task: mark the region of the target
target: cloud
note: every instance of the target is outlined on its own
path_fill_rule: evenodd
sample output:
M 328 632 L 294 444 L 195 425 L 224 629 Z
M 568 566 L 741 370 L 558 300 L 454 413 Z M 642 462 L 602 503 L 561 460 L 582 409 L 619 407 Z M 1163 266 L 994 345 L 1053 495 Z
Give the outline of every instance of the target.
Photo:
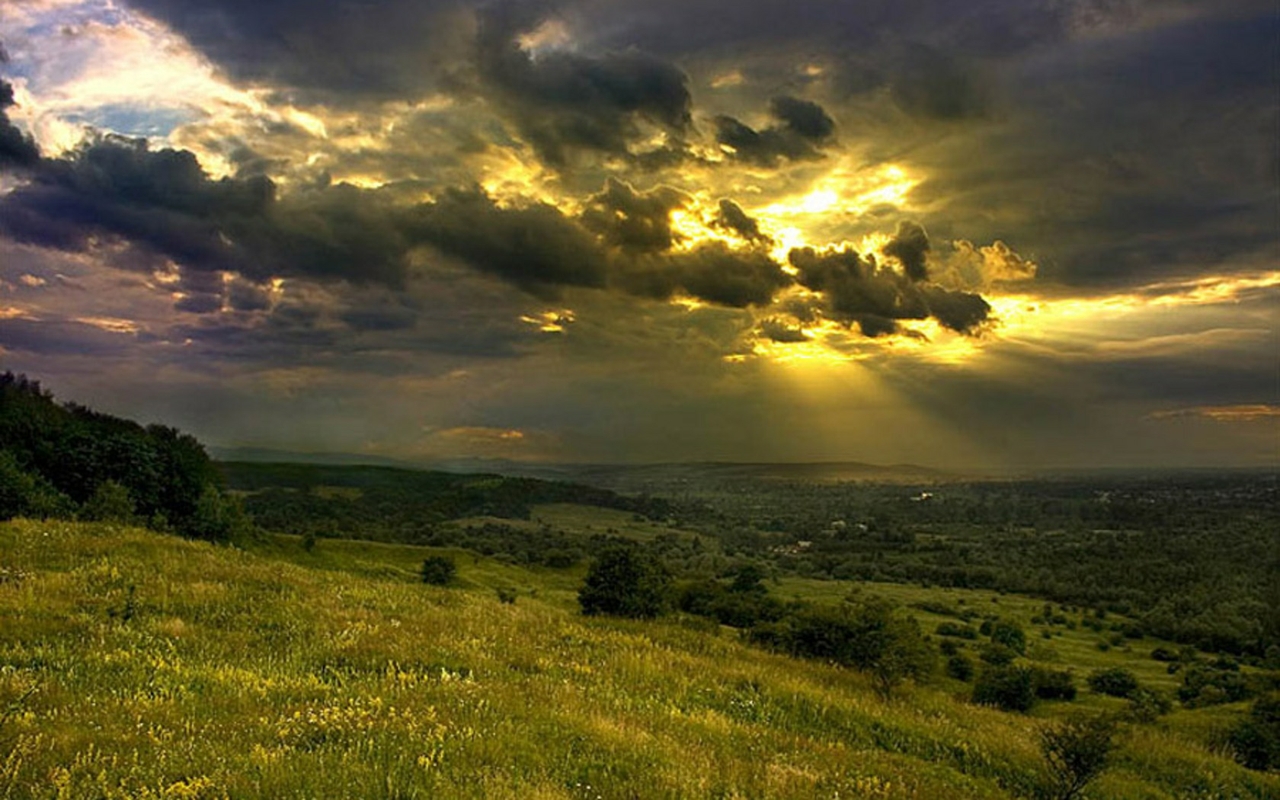
M 468 4 L 455 0 L 404 0 L 373 5 L 343 3 L 298 4 L 295 0 L 212 0 L 195 4 L 185 0 L 130 0 L 129 5 L 165 22 L 241 82 L 288 88 L 317 101 L 362 102 L 372 99 L 397 99 L 421 94 L 449 79 L 451 74 L 463 61 L 475 26 Z
M 491 6 L 480 15 L 478 36 L 478 70 L 483 90 L 492 94 L 546 163 L 563 168 L 575 149 L 626 157 L 672 156 L 680 146 L 655 146 L 639 152 L 632 147 L 643 134 L 642 122 L 652 125 L 679 140 L 690 128 L 692 103 L 686 74 L 672 63 L 632 49 L 592 56 L 556 49 L 534 54 L 523 46 L 519 37 L 533 30 L 542 19 L 540 3 L 526 6 L 508 3 Z
M 676 253 L 653 260 L 640 259 L 622 276 L 623 284 L 639 293 L 666 299 L 679 288 L 697 299 L 734 308 L 750 306 L 768 306 L 777 291 L 791 284 L 791 278 L 766 252 L 733 250 L 721 241 L 703 242 L 689 251 Z
M 32 167 L 39 159 L 39 152 L 34 142 L 10 121 L 6 110 L 16 105 L 12 84 L 0 78 L 0 170 L 9 167 Z M 0 66 L 8 62 L 8 55 L 0 43 Z
M 1148 415 L 1153 419 L 1171 419 L 1191 417 L 1207 418 L 1216 422 L 1232 423 L 1247 422 L 1260 422 L 1280 418 L 1280 406 L 1264 404 L 1240 404 L 1242 405 L 1204 406 L 1157 411 Z
M 779 122 L 757 131 L 733 117 L 722 115 L 714 119 L 717 142 L 730 149 L 734 159 L 766 167 L 776 166 L 781 161 L 808 161 L 823 158 L 821 148 L 831 143 L 835 130 L 835 122 L 818 104 L 788 96 L 778 96 L 770 102 L 770 115 Z
M 730 231 L 739 237 L 750 242 L 765 244 L 771 243 L 772 239 L 767 235 L 762 233 L 757 220 L 747 215 L 739 205 L 728 198 L 719 200 L 718 213 L 712 221 L 714 226 Z
M 502 278 L 535 295 L 553 298 L 559 286 L 604 287 L 608 278 L 606 253 L 593 236 L 554 207 L 543 202 L 508 208 L 501 207 L 480 190 L 449 190 L 437 202 L 420 206 L 410 214 L 407 229 L 414 238 L 459 258 L 479 270 Z
M 671 227 L 671 212 L 688 205 L 692 198 L 682 192 L 668 187 L 658 187 L 647 193 L 638 193 L 628 183 L 609 177 L 604 191 L 591 197 L 587 208 L 582 215 L 582 221 L 589 228 L 602 234 L 606 242 L 631 252 L 652 252 L 668 250 L 676 243 L 677 237 Z
M 260 281 L 274 276 L 305 275 L 320 278 L 399 284 L 404 280 L 406 246 L 376 195 L 346 185 L 293 194 L 286 201 L 278 198 L 275 185 L 265 177 L 211 180 L 190 152 L 169 149 L 150 151 L 145 142 L 106 135 L 81 147 L 68 158 L 42 160 L 29 182 L 0 199 L 0 230 L 18 241 L 72 251 L 87 251 L 103 240 L 120 239 L 162 255 L 190 270 L 234 272 Z
M 927 235 L 923 227 L 917 223 L 905 220 L 899 223 L 895 236 L 882 248 L 882 252 L 887 256 L 897 259 L 902 266 L 906 276 L 915 282 L 928 280 L 929 275 L 926 262 L 930 246 Z
M 900 320 L 922 320 L 932 317 L 945 327 L 963 333 L 975 333 L 990 315 L 991 307 L 979 294 L 951 290 L 878 264 L 872 256 L 864 257 L 849 247 L 820 251 L 807 247 L 790 250 L 789 261 L 798 271 L 797 281 L 804 287 L 823 294 L 825 301 L 823 312 L 828 318 L 847 324 L 857 323 L 863 334 L 872 337 L 898 332 Z M 907 228 L 907 238 L 894 238 L 893 242 L 915 242 L 908 255 L 922 252 L 915 228 Z

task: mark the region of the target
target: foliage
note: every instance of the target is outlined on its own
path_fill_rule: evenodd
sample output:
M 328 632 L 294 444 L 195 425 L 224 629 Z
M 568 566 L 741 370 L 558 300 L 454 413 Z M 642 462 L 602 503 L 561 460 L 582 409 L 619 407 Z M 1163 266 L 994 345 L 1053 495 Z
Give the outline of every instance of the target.
M 933 670 L 937 654 L 924 638 L 916 620 L 895 613 L 891 605 L 883 601 L 872 600 L 835 606 L 801 607 L 774 623 L 759 624 L 748 633 L 751 640 L 801 657 L 812 658 L 865 671 L 872 675 L 881 694 L 886 696 L 905 679 L 922 680 Z
M 1095 716 L 1087 718 L 1073 718 L 1041 731 L 1039 743 L 1041 752 L 1048 766 L 1043 795 L 1046 800 L 1073 800 L 1102 772 L 1115 745 L 1116 726 L 1114 720 L 1104 716 Z
M 1236 668 L 1231 668 L 1218 664 L 1195 663 L 1182 670 L 1183 682 L 1177 691 L 1178 699 L 1187 707 L 1199 707 L 1240 701 L 1248 698 L 1254 693 L 1246 677 Z
M 949 656 L 946 662 L 945 669 L 948 676 L 961 681 L 968 682 L 973 678 L 975 668 L 972 660 L 962 653 L 957 653 Z
M 990 632 L 990 636 L 993 643 L 1001 645 L 1019 655 L 1024 655 L 1026 651 L 1026 638 L 1022 628 L 1015 623 L 1003 620 L 994 623 Z
M 670 579 L 666 569 L 652 556 L 646 553 L 633 543 L 619 542 L 602 551 L 592 563 L 578 597 L 583 614 L 602 614 L 638 618 L 651 618 L 659 615 L 666 609 Z
M 10 519 L 14 517 L 45 518 L 71 516 L 74 505 L 70 498 L 58 491 L 40 475 L 23 470 L 11 452 L 0 450 L 0 519 Z
M 1120 667 L 1096 670 L 1087 677 L 1087 683 L 1091 690 L 1098 693 L 1121 698 L 1130 698 L 1139 687 L 1138 679 L 1131 671 Z
M 83 505 L 79 517 L 89 521 L 113 521 L 128 524 L 136 522 L 135 503 L 127 488 L 111 479 L 98 485 L 93 494 Z
M 1172 703 L 1163 693 L 1143 687 L 1139 687 L 1129 697 L 1129 706 L 1126 713 L 1126 718 L 1134 722 L 1143 723 L 1151 723 L 1156 721 L 1160 716 L 1168 713 L 1172 708 Z
M 1074 676 L 1070 670 L 1057 670 L 1041 667 L 1031 667 L 1033 690 L 1038 699 L 1071 701 L 1077 697 L 1077 690 L 1074 681 Z
M 975 703 L 982 705 L 989 705 L 1008 711 L 1026 712 L 1037 702 L 1032 671 L 1029 667 L 1006 665 L 1004 666 L 988 666 L 980 672 L 974 686 L 972 698 Z
M 196 504 L 194 511 L 187 519 L 183 532 L 190 537 L 212 542 L 232 542 L 241 541 L 253 535 L 253 524 L 244 511 L 241 501 L 236 497 L 223 495 L 213 484 L 206 484 Z
M 1227 736 L 1227 741 L 1238 762 L 1251 769 L 1264 770 L 1280 768 L 1280 694 L 1273 693 L 1258 698 L 1253 704 L 1247 716 L 1231 728 Z
M 435 555 L 427 557 L 423 562 L 420 569 L 420 576 L 423 582 L 432 585 L 443 586 L 447 585 L 453 581 L 457 569 L 455 561 L 451 557 Z
M 0 451 L 6 454 L 0 464 L 0 512 L 10 516 L 19 513 L 41 516 L 61 515 L 67 512 L 65 498 L 78 505 L 93 500 L 100 487 L 109 481 L 127 490 L 134 506 L 134 514 L 141 519 L 164 519 L 189 535 L 195 535 L 188 528 L 207 485 L 217 485 L 219 478 L 202 446 L 193 437 L 164 426 L 153 425 L 148 427 L 71 403 L 60 405 L 35 381 L 8 372 L 0 376 Z M 108 487 L 118 505 L 111 512 L 121 512 L 119 491 Z M 100 503 L 108 498 L 99 496 L 89 515 L 101 513 Z M 30 476 L 30 487 L 18 474 Z

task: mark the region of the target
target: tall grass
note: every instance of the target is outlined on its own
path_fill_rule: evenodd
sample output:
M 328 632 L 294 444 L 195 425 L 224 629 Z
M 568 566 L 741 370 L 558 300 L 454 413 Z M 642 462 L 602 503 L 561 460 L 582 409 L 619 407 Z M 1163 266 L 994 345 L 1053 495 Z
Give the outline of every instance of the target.
M 928 687 L 911 687 L 886 704 L 858 674 L 745 648 L 732 637 L 670 621 L 644 623 L 582 618 L 563 602 L 563 578 L 467 557 L 459 560 L 461 588 L 437 588 L 414 582 L 406 551 L 363 550 L 359 559 L 326 540 L 317 554 L 247 553 L 111 525 L 15 521 L 0 527 L 0 798 L 331 798 L 1004 798 L 1028 795 L 1037 780 L 1036 720 L 968 706 Z M 1131 733 L 1115 767 L 1099 784 L 1097 797 L 1280 797 L 1280 780 L 1247 772 L 1172 732 L 1143 730 Z M 526 587 L 515 605 L 498 602 L 494 583 Z M 551 600 L 529 596 L 545 580 Z

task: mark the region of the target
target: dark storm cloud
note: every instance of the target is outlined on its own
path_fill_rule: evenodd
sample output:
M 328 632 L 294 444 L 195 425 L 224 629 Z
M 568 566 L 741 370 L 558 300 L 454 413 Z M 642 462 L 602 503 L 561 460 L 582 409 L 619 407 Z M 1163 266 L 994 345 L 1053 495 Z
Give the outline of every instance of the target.
M 727 198 L 719 200 L 718 213 L 711 223 L 715 226 L 732 232 L 741 238 L 750 242 L 768 243 L 772 241 L 770 237 L 762 233 L 757 220 L 751 217 L 735 202 Z
M 591 197 L 587 208 L 582 215 L 582 221 L 589 228 L 601 234 L 606 242 L 632 252 L 652 252 L 668 250 L 676 243 L 676 236 L 671 229 L 671 212 L 688 204 L 691 199 L 683 192 L 667 187 L 658 187 L 646 193 L 636 192 L 629 184 L 609 177 L 604 191 Z
M 988 318 L 991 309 L 988 303 L 978 294 L 949 290 L 882 266 L 850 249 L 818 251 L 808 247 L 790 251 L 789 261 L 799 272 L 797 282 L 811 290 L 823 293 L 826 300 L 825 314 L 830 318 L 847 324 L 856 322 L 866 336 L 876 336 L 898 332 L 898 320 L 921 320 L 932 317 L 945 327 L 963 333 L 973 333 Z
M 6 351 L 24 352 L 47 357 L 87 355 L 92 356 L 124 356 L 129 354 L 137 347 L 137 338 L 131 334 L 108 331 L 92 325 L 72 320 L 42 320 L 26 318 L 0 319 L 0 338 Z
M 548 164 L 565 166 L 572 150 L 582 149 L 620 156 L 632 156 L 632 145 L 643 133 L 638 122 L 645 121 L 662 128 L 679 139 L 690 127 L 692 102 L 685 73 L 672 63 L 632 50 L 589 56 L 556 49 L 536 56 L 520 45 L 519 36 L 533 30 L 543 20 L 541 4 L 502 3 L 491 7 L 480 16 L 478 37 L 478 69 L 483 85 L 497 96 L 521 131 Z
M 907 277 L 914 281 L 925 281 L 929 276 L 926 261 L 930 246 L 926 231 L 917 223 L 905 220 L 899 223 L 896 234 L 883 248 L 883 254 L 896 259 L 900 262 Z
M 255 279 L 293 275 L 399 284 L 404 278 L 406 245 L 377 197 L 345 185 L 293 195 L 286 203 L 278 200 L 274 184 L 267 178 L 210 180 L 190 152 L 173 150 L 149 151 L 143 141 L 106 136 L 81 147 L 70 158 L 41 161 L 29 182 L 0 199 L 0 230 L 18 241 L 72 251 L 88 250 L 98 239 L 121 239 L 169 258 L 188 269 L 232 271 Z
M 413 212 L 407 227 L 414 237 L 464 261 L 478 270 L 498 276 L 536 295 L 553 296 L 558 286 L 603 287 L 607 281 L 606 255 L 594 237 L 554 207 L 544 203 L 535 203 L 515 208 L 501 208 L 480 190 L 454 190 L 444 194 L 436 203 L 421 206 Z
M 672 281 L 694 297 L 709 302 L 730 307 L 765 306 L 772 302 L 773 295 L 780 289 L 792 284 L 792 280 L 771 257 L 762 252 L 733 250 L 721 242 L 707 242 L 690 251 L 670 256 L 660 273 L 669 276 Z
M 39 152 L 34 142 L 14 125 L 8 118 L 7 109 L 15 105 L 13 85 L 0 78 L 0 169 L 7 167 L 24 167 L 34 165 L 39 159 Z M 0 66 L 8 62 L 8 54 L 0 43 Z
M 770 113 L 779 123 L 757 131 L 732 117 L 720 115 L 714 119 L 718 142 L 732 149 L 734 158 L 761 166 L 775 166 L 781 161 L 807 161 L 824 157 L 821 148 L 830 142 L 834 135 L 835 123 L 820 105 L 788 96 L 780 96 L 771 100 Z
M 269 86 L 298 89 L 321 100 L 402 99 L 420 94 L 445 81 L 464 60 L 473 25 L 465 3 L 454 0 L 401 0 L 373 3 L 326 2 L 305 4 L 292 0 L 129 0 L 129 5 L 165 22 L 237 79 Z
M 1280 85 L 1273 56 L 1280 29 L 1274 10 L 1251 14 L 1247 4 L 1227 4 L 1220 19 L 1197 18 L 1175 25 L 1153 26 L 1097 40 L 1076 40 L 1005 71 L 1006 117 L 1001 125 L 976 129 L 972 136 L 914 155 L 931 176 L 914 195 L 965 237 L 989 238 L 1016 237 L 1020 250 L 1042 254 L 1040 278 L 1076 286 L 1130 286 L 1208 271 L 1238 269 L 1258 262 L 1276 242 L 1276 210 L 1280 200 L 1276 132 L 1280 125 Z

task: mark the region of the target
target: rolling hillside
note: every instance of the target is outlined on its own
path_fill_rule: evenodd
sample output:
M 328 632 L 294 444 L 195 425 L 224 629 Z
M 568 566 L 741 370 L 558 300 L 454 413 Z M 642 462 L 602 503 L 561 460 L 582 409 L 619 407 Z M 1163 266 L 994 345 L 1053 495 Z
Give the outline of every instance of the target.
M 429 549 L 325 540 L 310 554 L 285 536 L 249 552 L 114 525 L 19 521 L 0 527 L 0 797 L 165 797 L 630 798 L 777 797 L 1008 798 L 1030 796 L 1042 768 L 1035 737 L 1045 721 L 971 706 L 952 697 L 945 685 L 907 688 L 885 703 L 860 674 L 769 654 L 705 624 L 672 619 L 646 623 L 581 617 L 572 606 L 580 569 L 523 568 L 460 552 L 457 586 L 439 589 L 417 582 L 413 567 Z M 1161 724 L 1127 728 L 1113 765 L 1092 788 L 1093 796 L 1111 798 L 1276 797 L 1280 780 L 1243 769 L 1206 748 L 1202 738 Z M 516 589 L 516 603 L 499 602 L 496 588 Z

